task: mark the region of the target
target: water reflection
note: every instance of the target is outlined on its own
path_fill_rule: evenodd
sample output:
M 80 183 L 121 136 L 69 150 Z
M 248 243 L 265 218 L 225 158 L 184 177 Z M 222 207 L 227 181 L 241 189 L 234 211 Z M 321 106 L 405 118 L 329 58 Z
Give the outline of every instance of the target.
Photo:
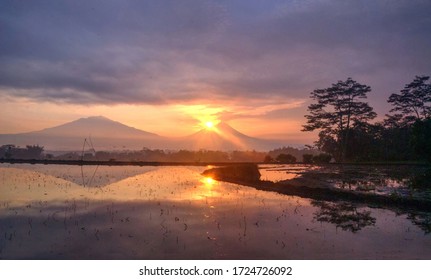
M 431 213 L 421 213 L 415 212 L 417 213 L 408 213 L 407 218 L 412 221 L 413 224 L 417 226 L 423 230 L 425 234 L 427 234 L 431 233 Z
M 262 179 L 276 182 L 283 181 L 288 181 L 293 184 L 297 182 L 315 186 L 332 187 L 354 191 L 365 192 L 369 192 L 381 195 L 393 195 L 397 196 L 431 200 L 431 169 L 429 166 L 413 165 L 387 166 L 383 165 L 350 165 L 330 165 L 320 166 L 298 165 L 287 166 L 261 165 Z
M 307 199 L 256 190 L 248 187 L 216 181 L 199 175 L 206 167 L 140 167 L 132 168 L 118 167 L 100 168 L 94 178 L 111 178 L 117 173 L 120 178 L 95 187 L 84 187 L 74 178 L 74 174 L 79 174 L 79 167 L 68 166 L 67 174 L 63 166 L 42 166 L 0 165 L 0 258 L 5 259 L 259 259 L 324 259 L 431 258 L 431 237 L 423 234 L 423 229 L 412 225 L 405 215 L 395 215 L 391 211 L 379 209 L 365 209 L 370 212 L 368 218 L 361 209 L 357 208 L 360 218 L 352 228 L 357 230 L 338 230 L 330 223 L 318 221 L 316 213 L 327 211 L 319 217 L 331 219 L 329 214 L 338 211 L 335 203 L 326 208 Z M 346 216 L 356 214 L 349 208 L 343 212 Z
M 63 165 L 55 165 L 54 169 L 51 165 L 31 165 L 27 164 L 13 165 L 4 165 L 1 166 L 13 169 L 14 168 L 22 170 L 26 170 L 50 176 L 68 181 L 71 183 L 87 187 L 103 187 L 134 176 L 158 169 L 157 167 L 149 166 L 124 166 L 120 167 L 110 166 L 91 166 L 93 165 L 83 166 Z
M 421 170 L 421 172 L 418 172 L 414 173 L 409 177 L 408 182 L 408 186 L 414 189 L 419 189 L 431 191 L 431 167 L 427 169 Z
M 371 216 L 371 211 L 363 210 L 358 210 L 357 207 L 350 203 L 338 203 L 319 201 L 313 201 L 312 205 L 321 208 L 316 212 L 314 213 L 314 217 L 317 221 L 322 222 L 328 222 L 336 225 L 336 227 L 341 229 L 353 232 L 358 232 L 363 228 L 367 226 L 374 226 L 376 223 L 376 218 Z
M 215 181 L 215 180 L 210 177 L 204 177 L 203 181 L 206 186 L 210 188 L 214 185 Z

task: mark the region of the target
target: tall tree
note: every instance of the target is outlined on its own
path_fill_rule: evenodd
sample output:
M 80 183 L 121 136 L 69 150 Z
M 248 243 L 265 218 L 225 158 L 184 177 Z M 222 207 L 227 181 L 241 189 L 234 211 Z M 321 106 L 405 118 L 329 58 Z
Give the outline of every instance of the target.
M 431 84 L 426 82 L 431 78 L 428 76 L 415 76 L 414 80 L 403 88 L 399 94 L 394 93 L 390 95 L 388 102 L 393 106 L 390 112 L 395 112 L 395 115 L 386 115 L 386 119 L 384 123 L 386 130 L 386 136 L 385 147 L 389 147 L 391 142 L 393 142 L 392 152 L 401 160 L 408 160 L 427 159 L 431 161 L 431 148 L 430 144 L 431 126 Z
M 392 104 L 393 108 L 389 112 L 397 112 L 403 114 L 404 120 L 411 123 L 417 120 L 422 120 L 431 117 L 431 84 L 425 82 L 431 77 L 427 76 L 416 76 L 412 83 L 407 84 L 402 91 L 401 89 L 400 94 L 392 93 L 387 101 Z
M 319 139 L 316 143 L 319 149 L 331 153 L 338 161 L 344 161 L 349 140 L 349 135 L 353 127 L 362 123 L 366 123 L 376 117 L 376 114 L 366 101 L 360 101 L 367 98 L 367 93 L 371 91 L 370 87 L 359 83 L 350 78 L 345 81 L 339 81 L 328 88 L 322 89 L 317 89 L 310 93 L 310 97 L 316 102 L 308 106 L 309 115 L 306 115 L 307 123 L 303 127 L 303 131 L 309 131 L 320 130 Z

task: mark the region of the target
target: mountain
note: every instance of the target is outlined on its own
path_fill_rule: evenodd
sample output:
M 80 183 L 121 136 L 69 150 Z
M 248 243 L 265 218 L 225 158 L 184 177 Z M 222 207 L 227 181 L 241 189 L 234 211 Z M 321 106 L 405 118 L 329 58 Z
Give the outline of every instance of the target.
M 157 143 L 163 143 L 167 139 L 156 134 L 140 130 L 120 123 L 101 116 L 94 117 L 82 118 L 62 125 L 33 132 L 17 134 L 0 135 L 0 144 L 14 144 L 20 146 L 38 144 L 45 147 L 45 150 L 61 150 L 68 151 L 72 150 L 76 151 L 82 149 L 86 138 L 88 143 L 92 143 L 96 150 L 142 149 L 143 147 L 154 148 L 150 144 Z
M 116 121 L 114 121 L 102 116 L 93 116 L 95 117 L 82 118 L 65 124 L 35 132 L 31 134 L 40 134 L 58 136 L 83 137 L 91 135 L 93 137 L 106 137 L 108 134 L 110 138 L 139 138 L 158 137 L 158 135 L 156 134 L 144 131 L 128 126 Z
M 96 151 L 107 150 L 140 150 L 145 147 L 152 149 L 168 149 L 177 150 L 181 149 L 196 150 L 200 149 L 229 151 L 236 150 L 252 150 L 267 151 L 284 145 L 280 142 L 250 137 L 233 128 L 226 123 L 222 122 L 212 128 L 203 129 L 189 136 L 177 138 L 169 138 L 134 128 L 101 116 L 83 118 L 58 126 L 28 133 L 12 134 L 6 134 L 0 135 L 0 146 L 6 144 L 13 144 L 18 146 L 35 145 L 39 145 L 44 146 L 45 150 L 58 151 L 78 151 L 82 149 L 86 138 L 88 144 L 87 150 L 92 143 Z
M 244 134 L 233 128 L 225 122 L 221 122 L 210 129 L 203 129 L 193 134 L 178 140 L 178 145 L 186 149 L 195 150 L 201 149 L 230 151 L 231 150 L 256 150 L 263 151 L 273 149 L 282 146 L 282 143 L 275 141 L 251 137 Z

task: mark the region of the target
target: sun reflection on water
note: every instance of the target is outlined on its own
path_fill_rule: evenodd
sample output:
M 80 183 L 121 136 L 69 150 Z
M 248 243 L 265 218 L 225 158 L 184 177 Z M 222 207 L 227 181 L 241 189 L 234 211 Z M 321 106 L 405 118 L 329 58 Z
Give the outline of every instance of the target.
M 210 177 L 205 177 L 203 180 L 203 181 L 205 185 L 205 186 L 210 187 L 211 187 L 215 184 L 215 180 Z

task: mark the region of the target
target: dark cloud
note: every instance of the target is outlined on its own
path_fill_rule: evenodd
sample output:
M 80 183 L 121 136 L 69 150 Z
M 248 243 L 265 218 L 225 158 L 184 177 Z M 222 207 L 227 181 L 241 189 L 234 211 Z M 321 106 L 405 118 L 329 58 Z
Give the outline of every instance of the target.
M 274 97 L 307 98 L 310 91 L 318 87 L 325 87 L 336 81 L 352 76 L 380 91 L 375 100 L 382 101 L 393 91 L 409 81 L 417 74 L 431 74 L 431 2 L 418 0 L 368 1 L 307 1 L 82 1 L 17 1 L 5 0 L 0 3 L 0 89 L 6 95 L 21 96 L 43 101 L 96 104 L 189 102 L 207 99 L 226 99 L 247 97 L 267 101 Z

